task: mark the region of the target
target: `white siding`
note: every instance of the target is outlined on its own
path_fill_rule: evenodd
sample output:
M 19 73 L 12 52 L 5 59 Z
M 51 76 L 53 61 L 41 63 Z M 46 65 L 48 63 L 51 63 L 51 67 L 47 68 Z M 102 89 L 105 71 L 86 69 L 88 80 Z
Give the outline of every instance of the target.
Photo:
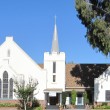
M 1 67 L 7 64 L 7 67 L 9 68 L 5 68 L 4 70 L 7 70 L 8 73 L 10 71 L 7 69 L 10 68 L 10 70 L 12 70 L 14 74 L 19 75 L 17 74 L 22 74 L 27 82 L 28 82 L 29 77 L 31 77 L 38 80 L 39 83 L 38 88 L 39 91 L 37 95 L 36 94 L 36 98 L 40 100 L 44 100 L 44 95 L 43 91 L 46 87 L 46 71 L 40 68 L 26 53 L 14 42 L 12 37 L 7 37 L 5 42 L 1 45 L 0 50 L 0 67 Z M 8 53 L 7 53 L 10 49 L 10 57 L 7 56 Z M 0 79 L 2 75 L 2 70 L 0 73 Z M 11 75 L 10 72 L 9 74 Z
M 59 52 L 61 53 L 54 52 L 50 54 L 49 52 L 45 52 L 44 55 L 44 69 L 48 70 L 47 71 L 47 88 L 50 88 L 48 89 L 53 88 L 58 88 L 63 90 L 64 92 L 65 90 L 65 53 L 63 52 Z M 53 66 L 53 62 L 56 62 L 56 73 L 55 72 L 54 74 L 56 74 L 56 78 L 56 82 L 52 82 L 53 76 Z
M 107 102 L 105 96 L 106 98 L 105 93 L 105 91 L 108 90 L 110 90 L 110 67 L 108 67 L 108 68 L 105 72 L 104 71 L 102 75 L 101 75 L 97 78 L 95 78 L 94 83 L 94 101 L 97 102 Z M 110 101 L 109 100 L 109 102 L 110 102 Z

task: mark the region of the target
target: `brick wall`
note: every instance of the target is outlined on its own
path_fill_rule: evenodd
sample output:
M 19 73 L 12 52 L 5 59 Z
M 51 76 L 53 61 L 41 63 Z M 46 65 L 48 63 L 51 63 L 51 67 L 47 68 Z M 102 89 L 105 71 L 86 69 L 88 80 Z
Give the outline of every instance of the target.
M 0 100 L 0 103 L 7 103 L 18 104 L 20 102 L 17 100 Z M 39 100 L 39 102 L 41 106 L 43 109 L 44 110 L 45 110 L 45 101 L 43 100 Z M 3 110 L 1 108 L 0 106 L 0 110 Z M 11 107 L 14 109 L 16 108 Z M 5 106 L 5 108 L 6 108 L 6 107 Z
M 45 104 L 45 100 L 39 100 L 39 102 L 41 106 L 43 109 L 44 110 L 45 110 L 46 105 Z
M 18 100 L 0 100 L 0 103 L 11 103 L 15 104 L 19 103 Z

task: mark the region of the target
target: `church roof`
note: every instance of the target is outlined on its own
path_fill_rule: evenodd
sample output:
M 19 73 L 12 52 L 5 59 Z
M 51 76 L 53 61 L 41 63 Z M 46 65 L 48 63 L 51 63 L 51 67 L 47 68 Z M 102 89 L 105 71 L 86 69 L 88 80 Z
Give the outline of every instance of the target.
M 42 64 L 38 64 L 43 70 L 44 66 L 43 64 Z
M 79 80 L 81 79 L 76 77 L 72 74 L 72 71 L 75 67 L 77 65 L 73 64 L 66 64 L 66 87 L 69 87 L 67 88 L 72 87 L 81 87 L 82 86 L 83 88 L 83 85 L 77 83 L 78 79 Z
M 96 78 L 101 74 L 107 69 L 109 65 L 107 64 L 66 64 L 66 88 L 71 88 L 84 87 L 88 87 L 86 88 L 90 87 L 94 87 L 94 78 Z

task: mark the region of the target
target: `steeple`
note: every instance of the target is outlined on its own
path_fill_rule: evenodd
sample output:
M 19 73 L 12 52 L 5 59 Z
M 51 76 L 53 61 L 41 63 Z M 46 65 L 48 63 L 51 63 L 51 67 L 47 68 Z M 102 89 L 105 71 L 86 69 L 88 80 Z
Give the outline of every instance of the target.
M 58 40 L 57 28 L 56 21 L 56 17 L 55 15 L 55 19 L 54 32 L 53 37 L 52 46 L 51 53 L 54 52 L 55 52 L 59 53 L 59 49 Z

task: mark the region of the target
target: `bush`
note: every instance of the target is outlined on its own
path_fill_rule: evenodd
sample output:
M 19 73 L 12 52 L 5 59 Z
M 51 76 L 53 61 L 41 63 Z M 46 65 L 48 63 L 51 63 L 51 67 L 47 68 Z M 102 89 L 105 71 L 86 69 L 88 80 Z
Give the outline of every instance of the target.
M 72 90 L 71 95 L 71 102 L 74 106 L 75 105 L 76 99 L 77 94 L 75 90 Z
M 32 101 L 32 107 L 39 107 L 40 105 L 37 99 L 34 98 Z
M 103 102 L 101 106 L 107 106 L 107 102 Z
M 0 107 L 17 107 L 18 105 L 18 104 L 6 103 L 0 103 Z
M 36 107 L 34 108 L 27 108 L 27 110 L 44 110 L 40 107 Z M 21 110 L 21 109 L 20 108 L 20 110 Z M 24 110 L 24 109 L 23 108 L 23 110 Z
M 109 107 L 106 102 L 103 102 L 102 105 L 98 105 L 98 106 L 94 108 L 96 109 L 110 109 L 110 105 Z
M 84 97 L 84 102 L 85 104 L 89 103 L 89 99 L 88 98 L 86 90 L 83 95 Z
M 37 107 L 36 110 L 42 110 L 42 108 L 41 107 Z

